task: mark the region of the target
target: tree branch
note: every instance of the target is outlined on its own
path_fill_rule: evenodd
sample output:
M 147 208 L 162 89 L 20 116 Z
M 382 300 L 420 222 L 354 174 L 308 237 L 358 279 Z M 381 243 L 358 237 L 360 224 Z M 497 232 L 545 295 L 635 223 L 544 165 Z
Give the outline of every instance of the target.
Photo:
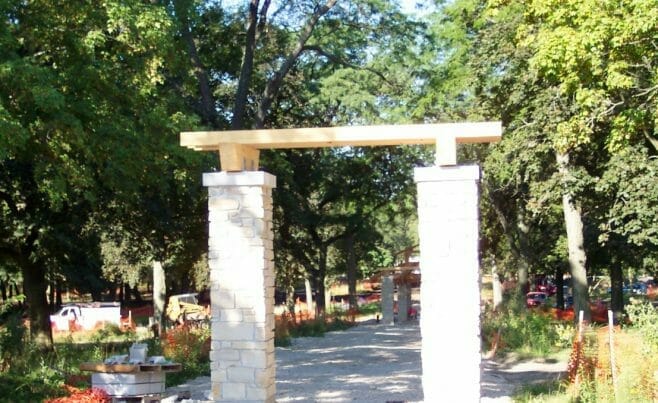
M 259 0 L 251 0 L 249 7 L 248 25 L 245 42 L 245 48 L 240 73 L 233 111 L 233 115 L 231 123 L 231 128 L 235 130 L 244 128 L 244 119 L 248 94 L 248 89 L 250 84 L 253 71 L 253 63 L 256 44 L 256 36 L 258 21 L 258 10 Z
M 374 74 L 380 78 L 385 82 L 390 85 L 394 87 L 396 85 L 389 80 L 383 73 L 375 69 L 369 67 L 361 66 L 352 63 L 340 57 L 340 56 L 329 53 L 319 46 L 315 45 L 306 45 L 303 50 L 313 51 L 325 57 L 334 63 L 338 64 L 357 70 L 362 70 L 370 72 Z
M 258 106 L 255 124 L 255 128 L 260 129 L 264 127 L 264 123 L 271 106 L 279 91 L 285 77 L 296 62 L 306 43 L 311 36 L 320 18 L 330 11 L 332 7 L 336 4 L 337 0 L 328 0 L 323 6 L 317 6 L 313 13 L 309 18 L 300 33 L 296 44 L 293 49 L 287 56 L 279 68 L 268 82 Z M 252 3 L 258 1 L 252 0 Z

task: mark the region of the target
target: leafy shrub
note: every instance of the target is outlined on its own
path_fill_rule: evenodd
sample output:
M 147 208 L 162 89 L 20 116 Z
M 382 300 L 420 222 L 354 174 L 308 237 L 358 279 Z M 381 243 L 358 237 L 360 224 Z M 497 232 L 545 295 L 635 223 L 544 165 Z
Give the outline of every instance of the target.
M 327 330 L 326 322 L 324 318 L 317 318 L 310 320 L 301 322 L 299 325 L 293 326 L 289 329 L 290 335 L 292 337 L 323 337 Z
M 162 341 L 161 346 L 162 354 L 168 359 L 174 362 L 182 364 L 182 371 L 171 373 L 167 375 L 166 380 L 167 386 L 171 386 L 179 384 L 189 379 L 204 375 L 210 375 L 210 362 L 209 358 L 210 346 L 210 330 L 207 328 L 195 328 L 187 326 L 181 326 L 167 331 Z
M 370 302 L 372 303 L 367 303 L 359 306 L 357 311 L 361 314 L 366 315 L 373 315 L 378 313 L 381 314 L 381 306 L 380 302 Z
M 26 335 L 26 329 L 22 322 L 20 314 L 15 313 L 8 316 L 5 323 L 0 329 L 0 371 L 5 371 L 11 368 L 15 359 L 22 356 L 24 344 L 24 339 Z
M 488 350 L 497 345 L 498 351 L 502 352 L 509 351 L 515 351 L 524 355 L 545 356 L 555 351 L 557 347 L 564 347 L 565 343 L 569 343 L 565 339 L 568 330 L 563 323 L 558 328 L 558 322 L 539 311 L 508 308 L 497 312 L 487 312 L 482 322 L 482 335 L 483 349 Z
M 352 322 L 344 318 L 339 314 L 334 313 L 333 315 L 326 317 L 321 317 L 296 323 L 289 320 L 285 316 L 279 319 L 275 323 L 275 346 L 282 347 L 290 346 L 292 338 L 301 337 L 324 337 L 325 333 L 331 331 L 341 331 L 353 326 Z
M 644 337 L 648 344 L 654 351 L 658 349 L 658 312 L 651 303 L 645 302 L 634 302 L 626 306 L 627 315 L 632 327 L 638 330 Z
M 275 328 L 274 332 L 275 334 L 274 343 L 276 347 L 286 347 L 290 346 L 292 342 L 290 333 L 289 328 L 290 324 L 286 316 L 282 317 L 282 318 L 275 320 Z

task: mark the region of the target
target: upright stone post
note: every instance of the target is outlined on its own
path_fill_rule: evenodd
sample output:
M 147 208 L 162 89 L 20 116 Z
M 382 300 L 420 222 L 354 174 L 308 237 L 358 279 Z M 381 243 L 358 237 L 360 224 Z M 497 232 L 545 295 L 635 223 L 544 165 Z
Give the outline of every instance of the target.
M 421 299 L 422 377 L 424 400 L 428 402 L 441 401 L 477 402 L 480 398 L 481 361 L 480 348 L 480 288 L 478 250 L 478 194 L 479 166 L 450 166 L 441 167 L 415 168 L 415 179 L 418 189 L 418 216 L 422 275 L 420 295 Z
M 407 322 L 409 319 L 409 311 L 411 299 L 411 290 L 409 284 L 403 283 L 398 285 L 397 301 L 398 303 L 398 323 Z
M 272 208 L 271 192 L 276 183 L 276 178 L 268 173 L 255 171 L 204 173 L 203 183 L 209 190 L 209 258 L 211 293 L 211 397 L 213 401 L 238 401 L 275 402 L 274 315 L 274 282 Z
M 381 295 L 382 313 L 382 322 L 387 325 L 394 325 L 394 283 L 392 274 L 383 274 L 382 277 Z

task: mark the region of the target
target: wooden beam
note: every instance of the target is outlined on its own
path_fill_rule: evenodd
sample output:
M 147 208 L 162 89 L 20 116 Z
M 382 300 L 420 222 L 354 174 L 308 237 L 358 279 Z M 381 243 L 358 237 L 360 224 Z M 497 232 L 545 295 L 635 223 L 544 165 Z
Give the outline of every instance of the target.
M 495 142 L 500 140 L 502 132 L 501 122 L 479 122 L 475 123 L 452 123 L 397 125 L 365 126 L 353 126 L 318 128 L 268 129 L 256 130 L 181 132 L 180 141 L 181 146 L 203 151 L 212 151 L 217 150 L 219 145 L 230 143 L 246 145 L 257 149 L 288 148 L 338 147 L 347 146 L 378 146 L 412 144 L 436 144 L 439 137 L 450 137 L 457 143 L 470 143 Z
M 259 150 L 249 146 L 235 143 L 222 143 L 218 145 L 219 149 L 221 169 L 224 171 L 232 172 L 239 171 L 256 171 L 259 167 Z
M 436 165 L 456 165 L 456 145 L 462 143 L 472 143 L 495 142 L 500 140 L 502 132 L 501 122 L 478 122 L 476 123 L 449 123 L 427 124 L 335 127 L 220 131 L 190 132 L 182 132 L 180 136 L 180 145 L 200 151 L 219 151 L 222 171 L 258 170 L 260 149 L 289 148 L 340 147 L 349 146 L 381 146 L 415 144 L 436 144 Z
M 436 142 L 435 163 L 438 166 L 444 166 L 457 165 L 457 153 L 456 149 L 457 143 L 456 139 L 453 137 L 445 136 L 441 136 L 436 138 Z

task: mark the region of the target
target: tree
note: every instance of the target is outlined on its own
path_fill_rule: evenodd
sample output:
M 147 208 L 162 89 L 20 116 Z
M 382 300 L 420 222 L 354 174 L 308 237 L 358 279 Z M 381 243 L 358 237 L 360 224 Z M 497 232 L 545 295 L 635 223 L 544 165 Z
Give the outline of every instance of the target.
M 2 235 L 0 248 L 22 272 L 29 309 L 32 337 L 46 349 L 51 345 L 46 296 L 46 273 L 59 273 L 59 267 L 75 265 L 70 253 L 80 246 L 79 235 L 85 233 L 92 218 L 112 207 L 112 194 L 119 188 L 124 196 L 134 191 L 144 169 L 142 163 L 164 153 L 160 150 L 151 153 L 145 145 L 162 134 L 162 128 L 175 135 L 178 122 L 190 123 L 177 109 L 163 107 L 156 90 L 161 83 L 163 61 L 167 53 L 169 18 L 162 7 L 145 3 L 123 4 L 108 2 L 101 5 L 85 4 L 7 1 L 0 4 L 0 40 L 2 44 L 0 54 L 0 125 L 0 163 L 4 172 L 0 184 Z M 145 132 L 154 136 L 147 139 Z

